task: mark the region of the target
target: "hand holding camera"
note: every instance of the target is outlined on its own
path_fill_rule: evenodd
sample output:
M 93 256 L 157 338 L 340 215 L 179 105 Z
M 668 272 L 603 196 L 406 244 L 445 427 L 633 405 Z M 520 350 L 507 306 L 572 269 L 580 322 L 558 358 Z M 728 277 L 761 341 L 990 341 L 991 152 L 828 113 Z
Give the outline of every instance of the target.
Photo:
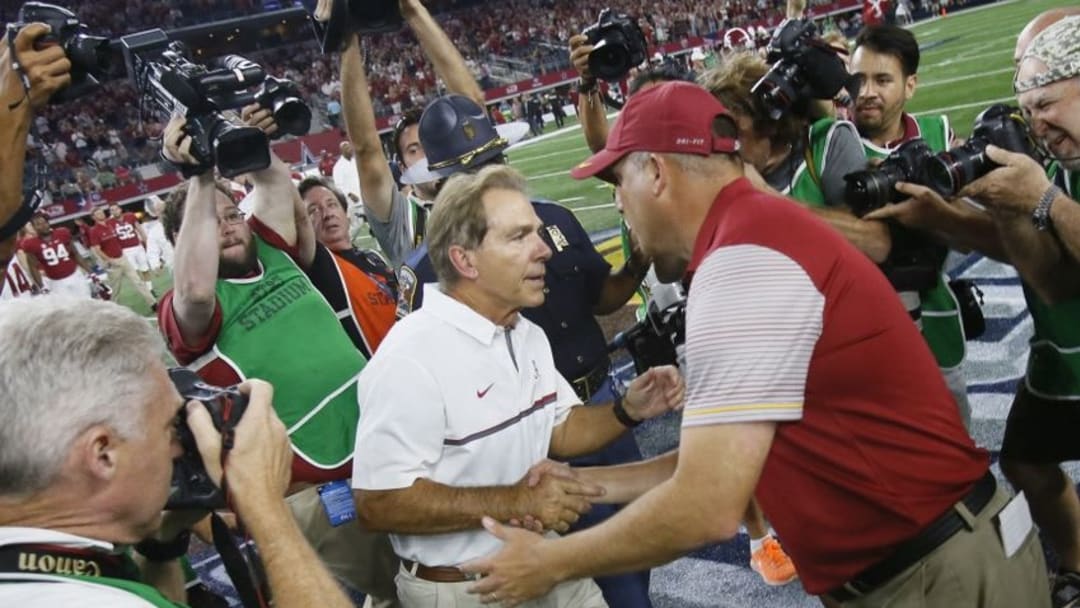
M 570 62 L 584 81 L 595 81 L 595 77 L 592 74 L 589 68 L 589 56 L 593 49 L 592 45 L 588 43 L 588 38 L 583 34 L 575 34 L 569 39 L 570 57 Z
M 38 109 L 46 105 L 51 97 L 59 91 L 70 85 L 72 65 L 61 47 L 55 44 L 38 49 L 36 43 L 50 33 L 51 27 L 42 23 L 31 23 L 18 30 L 10 27 L 4 44 L 0 44 L 0 65 L 8 68 L 17 63 L 25 76 L 25 82 L 20 82 L 20 76 L 16 70 L 7 71 L 3 85 L 5 106 L 10 107 L 17 107 L 23 95 L 28 95 L 31 108 Z M 12 44 L 6 44 L 11 36 L 15 36 Z M 13 48 L 15 57 L 10 56 Z M 23 89 L 28 85 L 28 90 Z
M 1051 187 L 1051 182 L 1041 164 L 1027 154 L 1008 151 L 995 145 L 987 145 L 984 152 L 987 159 L 996 167 L 963 188 L 959 194 L 973 198 L 995 211 L 1012 214 L 1023 215 L 1030 215 L 1035 208 L 1041 195 Z
M 192 454 L 190 444 L 185 445 L 185 454 L 181 459 L 197 459 L 205 468 L 205 476 L 215 484 L 225 483 L 231 502 L 242 517 L 252 508 L 281 501 L 287 489 L 291 471 L 292 451 L 284 425 L 272 409 L 273 389 L 269 384 L 258 380 L 250 380 L 230 389 L 219 389 L 199 384 L 197 393 L 190 390 L 184 396 L 199 394 L 197 399 L 189 401 L 182 416 L 197 452 Z M 202 504 L 207 508 L 215 508 L 215 504 Z

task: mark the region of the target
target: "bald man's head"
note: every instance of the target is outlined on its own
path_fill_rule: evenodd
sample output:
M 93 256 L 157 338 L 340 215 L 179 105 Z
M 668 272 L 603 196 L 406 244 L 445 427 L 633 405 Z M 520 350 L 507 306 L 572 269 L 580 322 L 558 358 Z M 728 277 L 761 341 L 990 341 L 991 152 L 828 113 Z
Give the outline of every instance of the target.
M 1014 53 L 1014 63 L 1018 63 L 1033 39 L 1048 27 L 1065 17 L 1076 15 L 1080 15 L 1080 6 L 1055 8 L 1048 10 L 1038 15 L 1029 22 L 1018 36 Z

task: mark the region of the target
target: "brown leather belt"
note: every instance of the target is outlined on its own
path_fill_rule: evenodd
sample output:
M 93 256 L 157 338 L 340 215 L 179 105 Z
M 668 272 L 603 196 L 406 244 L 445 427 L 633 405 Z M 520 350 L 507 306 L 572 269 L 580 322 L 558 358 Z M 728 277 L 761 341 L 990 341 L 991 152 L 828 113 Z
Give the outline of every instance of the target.
M 473 576 L 465 573 L 454 567 L 430 567 L 410 560 L 402 559 L 401 562 L 404 568 L 418 578 L 431 582 L 446 583 L 454 583 L 475 580 Z

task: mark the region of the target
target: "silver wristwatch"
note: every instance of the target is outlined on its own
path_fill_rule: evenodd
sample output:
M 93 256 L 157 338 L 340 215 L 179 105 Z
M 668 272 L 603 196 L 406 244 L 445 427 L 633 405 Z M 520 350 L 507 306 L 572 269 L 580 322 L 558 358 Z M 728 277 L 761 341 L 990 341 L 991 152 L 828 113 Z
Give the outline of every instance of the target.
M 1046 231 L 1050 229 L 1052 225 L 1050 214 L 1050 209 L 1053 202 L 1062 191 L 1055 185 L 1051 185 L 1043 194 L 1032 213 L 1032 221 L 1036 229 L 1040 231 Z

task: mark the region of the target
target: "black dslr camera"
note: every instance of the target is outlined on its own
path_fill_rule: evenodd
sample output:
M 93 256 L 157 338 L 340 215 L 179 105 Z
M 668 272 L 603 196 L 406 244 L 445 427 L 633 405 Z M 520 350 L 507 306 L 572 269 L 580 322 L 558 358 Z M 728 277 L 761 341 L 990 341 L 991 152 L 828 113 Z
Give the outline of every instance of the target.
M 13 41 L 17 32 L 30 23 L 41 22 L 50 26 L 51 32 L 34 41 L 37 49 L 59 44 L 71 64 L 71 84 L 56 92 L 50 99 L 50 103 L 61 103 L 81 97 L 98 87 L 100 78 L 104 78 L 111 66 L 110 42 L 107 38 L 90 35 L 74 13 L 59 6 L 38 2 L 27 2 L 20 8 L 16 22 L 8 25 L 8 39 Z
M 860 218 L 868 213 L 888 204 L 901 201 L 905 196 L 896 190 L 895 185 L 899 182 L 922 184 L 928 183 L 926 172 L 927 164 L 935 155 L 923 139 L 917 138 L 905 142 L 881 162 L 876 168 L 850 173 L 844 176 L 846 183 L 846 202 L 856 216 Z
M 634 67 L 645 61 L 647 52 L 647 44 L 643 33 L 635 21 L 627 15 L 614 13 L 609 7 L 602 10 L 596 23 L 586 28 L 582 33 L 593 47 L 588 59 L 589 69 L 595 77 L 608 81 L 616 81 L 622 78 Z
M 1012 152 L 1025 154 L 1037 159 L 1037 147 L 1030 134 L 1026 120 L 1017 108 L 1004 104 L 993 104 L 976 117 L 972 135 L 964 144 L 937 155 L 928 162 L 927 173 L 929 186 L 943 196 L 953 196 L 969 183 L 983 176 L 998 166 L 985 153 L 987 145 L 991 144 Z
M 609 347 L 610 352 L 624 347 L 631 355 L 638 376 L 654 366 L 678 364 L 677 348 L 685 343 L 686 334 L 685 319 L 686 300 L 683 298 L 662 308 L 654 300 L 650 300 L 646 317 L 628 329 L 616 335 Z
M 223 492 L 209 477 L 186 419 L 186 412 L 182 409 L 176 419 L 177 434 L 184 453 L 175 460 L 169 497 L 165 507 L 168 510 L 198 509 L 209 510 L 226 507 L 226 498 Z M 169 372 L 170 378 L 185 402 L 196 399 L 207 408 L 215 427 L 222 435 L 222 455 L 232 447 L 234 429 L 247 407 L 247 397 L 239 392 L 236 387 L 223 388 L 211 386 L 202 382 L 194 372 L 185 368 L 171 368 Z
M 196 167 L 182 168 L 186 176 L 197 173 L 216 165 L 222 176 L 230 178 L 240 174 L 265 168 L 270 165 L 269 142 L 265 134 L 257 128 L 235 124 L 221 114 L 222 110 L 241 107 L 256 102 L 273 111 L 281 134 L 305 135 L 310 125 L 310 110 L 299 98 L 299 92 L 291 82 L 268 77 L 258 64 L 237 55 L 229 55 L 219 61 L 220 66 L 213 70 L 189 60 L 186 47 L 179 41 L 170 42 L 163 30 L 155 29 L 125 36 L 121 40 L 128 71 L 138 90 L 168 117 L 179 112 L 187 119 L 186 131 L 192 138 L 192 155 L 200 162 Z
M 767 109 L 771 118 L 776 120 L 794 106 L 799 114 L 806 114 L 805 103 L 811 99 L 831 99 L 842 89 L 846 89 L 853 98 L 858 95 L 859 79 L 849 74 L 837 50 L 832 48 L 819 37 L 812 21 L 804 19 L 787 19 L 777 29 L 767 48 L 767 61 L 773 65 L 767 73 L 752 87 L 751 92 L 759 98 Z

